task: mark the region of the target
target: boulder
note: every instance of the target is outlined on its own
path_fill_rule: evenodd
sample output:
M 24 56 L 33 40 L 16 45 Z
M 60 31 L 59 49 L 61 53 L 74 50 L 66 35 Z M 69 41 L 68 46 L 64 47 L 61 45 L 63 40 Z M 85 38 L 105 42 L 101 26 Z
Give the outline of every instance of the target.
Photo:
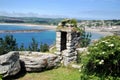
M 11 52 L 10 52 L 6 54 L 0 56 L 0 74 L 4 76 L 3 77 L 16 75 L 21 69 L 19 59 L 19 52 L 13 51 Z
M 75 50 L 79 53 L 86 52 L 88 52 L 88 48 L 86 47 L 82 48 L 78 48 Z
M 21 51 L 20 54 L 20 59 L 22 68 L 29 72 L 43 71 L 44 70 L 53 68 L 58 66 L 58 65 L 60 61 L 60 60 L 57 55 L 47 53 L 35 52 L 25 51 Z

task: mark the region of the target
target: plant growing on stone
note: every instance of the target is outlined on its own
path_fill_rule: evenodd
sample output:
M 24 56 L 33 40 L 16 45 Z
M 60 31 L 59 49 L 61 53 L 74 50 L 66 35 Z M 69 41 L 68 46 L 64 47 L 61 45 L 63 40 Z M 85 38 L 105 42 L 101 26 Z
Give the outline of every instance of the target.
M 86 57 L 83 58 L 83 62 L 84 66 L 83 71 L 88 74 L 104 75 L 116 76 L 120 76 L 120 36 L 108 36 L 106 37 L 101 39 L 97 42 L 93 44 L 93 45 L 88 48 L 88 52 L 89 51 Z
M 0 55 L 8 53 L 10 51 L 14 51 L 18 50 L 17 43 L 16 44 L 16 39 L 14 39 L 12 35 L 7 35 L 3 38 L 0 38 Z
M 81 31 L 78 27 L 77 24 L 77 20 L 75 19 L 65 19 L 61 21 L 58 25 L 57 29 L 59 30 L 63 29 L 65 29 L 63 30 L 68 29 L 68 26 L 70 30 L 71 29 L 73 31 L 78 31 L 76 32 Z

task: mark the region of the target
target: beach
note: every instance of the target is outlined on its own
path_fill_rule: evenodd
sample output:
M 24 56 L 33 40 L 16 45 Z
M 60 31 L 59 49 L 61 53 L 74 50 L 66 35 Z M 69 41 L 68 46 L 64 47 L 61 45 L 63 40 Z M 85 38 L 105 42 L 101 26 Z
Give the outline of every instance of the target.
M 85 28 L 86 33 L 87 32 L 91 32 L 94 33 L 101 34 L 105 36 L 109 36 L 114 34 L 113 33 L 108 31 L 104 31 L 104 32 L 99 29 L 95 28 L 94 29 L 92 28 Z
M 53 25 L 48 25 L 36 24 L 23 23 L 0 23 L 0 25 L 13 25 L 20 26 L 33 27 L 38 27 L 36 28 L 43 27 L 45 29 L 50 29 L 55 30 L 57 26 Z

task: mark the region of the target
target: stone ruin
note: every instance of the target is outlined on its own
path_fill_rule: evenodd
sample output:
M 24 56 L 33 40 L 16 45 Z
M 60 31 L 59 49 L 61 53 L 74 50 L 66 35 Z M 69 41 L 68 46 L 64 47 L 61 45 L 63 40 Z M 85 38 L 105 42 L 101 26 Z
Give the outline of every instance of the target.
M 77 54 L 76 49 L 79 42 L 80 37 L 78 36 L 80 36 L 80 32 L 76 29 L 74 28 L 78 28 L 72 23 L 69 23 L 70 20 L 65 20 L 67 21 L 64 21 L 60 23 L 59 23 L 58 27 L 56 31 L 56 47 L 57 51 L 56 54 L 59 55 L 60 59 L 61 57 L 61 63 L 62 61 L 65 66 L 66 66 L 70 64 L 72 62 L 76 62 L 77 58 Z

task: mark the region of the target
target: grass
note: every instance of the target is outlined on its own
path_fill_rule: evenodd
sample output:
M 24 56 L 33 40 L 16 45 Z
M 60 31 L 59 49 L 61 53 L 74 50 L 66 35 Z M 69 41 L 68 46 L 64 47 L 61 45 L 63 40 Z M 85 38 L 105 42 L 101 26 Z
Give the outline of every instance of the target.
M 60 67 L 60 68 L 49 70 L 43 72 L 35 73 L 27 73 L 23 76 L 16 79 L 18 80 L 79 80 L 80 78 L 80 74 L 78 70 L 74 69 L 67 68 L 63 67 Z M 13 78 L 12 80 L 14 80 Z

